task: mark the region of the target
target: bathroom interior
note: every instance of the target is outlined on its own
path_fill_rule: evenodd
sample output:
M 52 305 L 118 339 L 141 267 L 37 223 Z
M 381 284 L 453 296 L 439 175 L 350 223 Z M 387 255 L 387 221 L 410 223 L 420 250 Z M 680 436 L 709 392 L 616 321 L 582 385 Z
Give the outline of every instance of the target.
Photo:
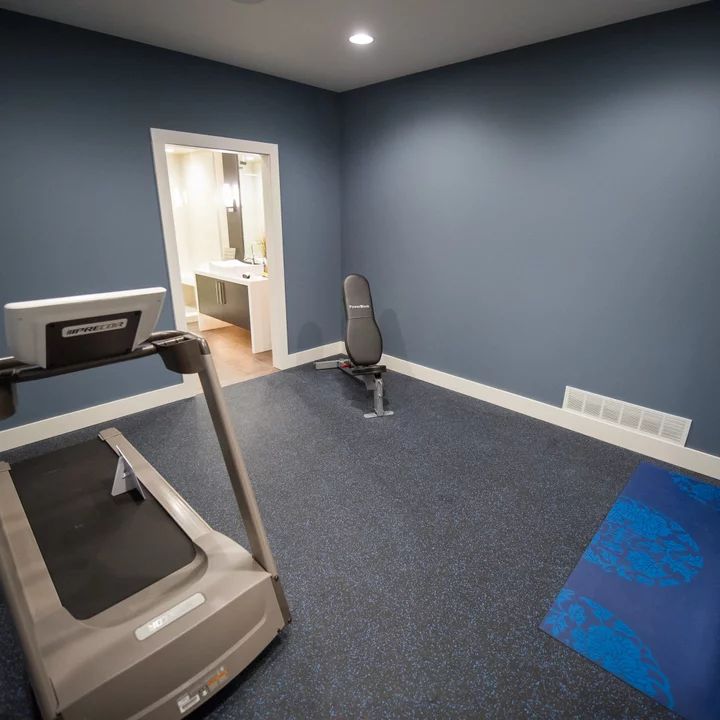
M 187 328 L 206 337 L 214 356 L 221 384 L 228 385 L 274 372 L 271 349 L 269 271 L 266 255 L 265 214 L 263 191 L 263 161 L 260 155 L 172 145 L 166 145 L 166 151 L 173 215 Z

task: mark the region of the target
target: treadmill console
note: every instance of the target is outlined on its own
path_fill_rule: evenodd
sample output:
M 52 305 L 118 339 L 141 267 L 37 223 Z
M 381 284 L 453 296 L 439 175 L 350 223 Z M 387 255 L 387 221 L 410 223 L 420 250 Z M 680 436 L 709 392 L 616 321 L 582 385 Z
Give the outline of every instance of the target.
M 5 323 L 7 342 L 16 361 L 45 368 L 53 368 L 92 361 L 133 351 L 150 336 L 157 323 L 166 292 L 164 288 L 154 288 L 115 292 L 5 304 Z

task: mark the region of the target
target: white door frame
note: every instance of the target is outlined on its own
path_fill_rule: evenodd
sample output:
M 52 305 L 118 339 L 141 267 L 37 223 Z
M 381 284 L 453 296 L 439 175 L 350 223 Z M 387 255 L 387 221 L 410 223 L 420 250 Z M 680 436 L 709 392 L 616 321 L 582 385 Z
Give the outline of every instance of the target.
M 274 144 L 186 132 L 151 128 L 151 137 L 156 180 L 169 277 L 170 291 L 175 324 L 178 329 L 187 329 L 178 252 L 173 217 L 172 202 L 165 145 L 171 144 L 222 151 L 259 154 L 263 162 L 263 188 L 267 250 L 269 273 L 272 356 L 273 365 L 282 370 L 292 365 L 288 353 L 286 306 L 285 290 L 278 145 Z M 185 384 L 197 385 L 195 376 L 184 375 L 183 380 Z

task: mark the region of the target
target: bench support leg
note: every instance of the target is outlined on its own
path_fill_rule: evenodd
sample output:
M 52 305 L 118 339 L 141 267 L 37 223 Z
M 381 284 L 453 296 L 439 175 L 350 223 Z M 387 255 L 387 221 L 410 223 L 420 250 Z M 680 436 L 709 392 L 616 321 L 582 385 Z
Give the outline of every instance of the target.
M 393 411 L 384 409 L 384 385 L 382 377 L 364 377 L 367 389 L 373 391 L 373 412 L 363 414 L 365 418 L 371 418 L 380 417 L 388 415 L 394 415 Z

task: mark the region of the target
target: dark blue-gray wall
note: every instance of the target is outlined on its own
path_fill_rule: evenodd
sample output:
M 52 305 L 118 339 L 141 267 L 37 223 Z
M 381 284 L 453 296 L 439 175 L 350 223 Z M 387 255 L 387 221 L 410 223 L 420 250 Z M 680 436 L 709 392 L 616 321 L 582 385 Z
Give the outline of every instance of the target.
M 150 144 L 150 127 L 266 141 L 279 144 L 289 348 L 291 352 L 338 340 L 342 314 L 337 300 L 340 272 L 339 111 L 337 94 L 156 48 L 0 10 L 0 243 L 0 303 L 43 297 L 168 284 L 168 280 Z M 155 389 L 178 381 L 155 359 L 22 386 L 20 411 L 6 427 Z M 168 301 L 161 325 L 168 328 L 173 322 Z M 7 354 L 2 332 L 0 355 Z
M 380 84 L 343 95 L 343 271 L 368 274 L 388 354 L 558 405 L 568 384 L 694 419 L 689 445 L 720 454 L 720 321 L 720 10 L 708 3 Z
M 708 3 L 389 82 L 341 95 L 134 43 L 0 11 L 0 63 L 4 71 L 0 99 L 0 301 L 168 283 L 151 155 L 150 126 L 275 142 L 280 148 L 290 352 L 336 340 L 340 335 L 339 285 L 342 272 L 359 271 L 370 276 L 388 353 L 557 405 L 566 383 L 693 418 L 690 446 L 719 454 L 720 354 L 720 83 L 720 11 Z M 23 387 L 18 424 L 156 388 L 176 380 L 150 360 Z M 172 324 L 168 307 L 162 325 Z

